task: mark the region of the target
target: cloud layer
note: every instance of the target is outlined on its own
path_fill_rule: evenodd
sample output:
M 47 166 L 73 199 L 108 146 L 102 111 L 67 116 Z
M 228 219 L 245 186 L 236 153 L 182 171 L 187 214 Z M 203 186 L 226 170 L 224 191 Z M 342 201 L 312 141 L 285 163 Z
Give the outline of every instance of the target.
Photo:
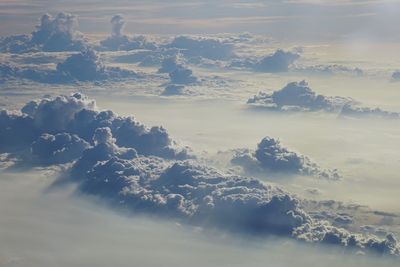
M 371 236 L 363 236 L 332 225 L 328 222 L 313 217 L 302 208 L 301 201 L 293 195 L 277 187 L 263 183 L 259 180 L 227 174 L 189 159 L 188 149 L 178 148 L 162 127 L 147 128 L 131 117 L 119 117 L 111 111 L 97 111 L 96 102 L 78 93 L 71 96 L 61 96 L 32 101 L 25 105 L 20 113 L 11 113 L 3 110 L 0 114 L 0 132 L 1 152 L 16 152 L 30 153 L 33 159 L 32 163 L 43 164 L 55 164 L 71 162 L 70 178 L 78 182 L 81 192 L 97 196 L 106 200 L 115 205 L 136 213 L 151 214 L 160 218 L 166 217 L 197 226 L 205 226 L 230 232 L 260 235 L 276 235 L 290 237 L 312 243 L 325 243 L 339 245 L 355 251 L 372 251 L 380 254 L 399 255 L 399 247 L 394 236 L 390 234 L 384 240 Z M 260 165 L 281 170 L 297 171 L 306 168 L 305 158 L 284 148 L 274 139 L 266 138 L 259 145 L 254 155 Z
M 118 67 L 107 67 L 100 58 L 97 52 L 90 48 L 82 50 L 80 53 L 70 55 L 62 62 L 57 64 L 56 69 L 45 69 L 37 67 L 27 66 L 29 67 L 20 67 L 5 63 L 0 64 L 0 72 L 2 77 L 6 79 L 11 79 L 15 78 L 20 79 L 26 79 L 43 83 L 63 83 L 84 82 L 93 81 L 116 80 L 130 78 L 136 78 L 139 76 L 134 72 L 129 70 L 125 70 Z

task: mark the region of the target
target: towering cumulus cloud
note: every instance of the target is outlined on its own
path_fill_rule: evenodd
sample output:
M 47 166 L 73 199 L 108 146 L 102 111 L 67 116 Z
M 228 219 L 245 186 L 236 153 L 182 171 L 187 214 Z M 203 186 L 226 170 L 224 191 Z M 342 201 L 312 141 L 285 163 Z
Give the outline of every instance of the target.
M 100 43 L 103 50 L 109 50 L 114 51 L 123 50 L 146 49 L 153 50 L 157 48 L 155 43 L 149 42 L 145 37 L 141 36 L 134 37 L 130 37 L 124 34 L 123 30 L 125 25 L 125 21 L 122 15 L 117 14 L 112 17 L 110 21 L 111 23 L 111 35 L 106 39 L 101 41 Z
M 266 172 L 264 171 L 292 174 L 308 175 L 331 179 L 339 179 L 340 176 L 336 170 L 326 170 L 322 169 L 315 163 L 305 156 L 289 150 L 281 145 L 280 141 L 269 137 L 264 137 L 258 145 L 256 150 L 252 151 L 247 149 L 237 150 L 231 161 L 233 164 L 241 166 L 248 172 L 252 173 L 259 172 Z
M 66 13 L 59 13 L 54 17 L 48 14 L 42 16 L 36 30 L 32 32 L 31 36 L 13 36 L 2 39 L 0 43 L 0 51 L 4 52 L 19 53 L 35 51 L 46 51 L 50 52 L 67 51 L 78 51 L 82 49 L 86 46 L 86 42 L 81 35 L 76 29 L 78 22 L 76 16 Z
M 328 243 L 363 251 L 373 251 L 380 254 L 399 255 L 399 247 L 394 236 L 390 234 L 383 240 L 372 237 L 365 237 L 334 226 L 310 215 L 302 208 L 301 201 L 294 196 L 277 187 L 263 183 L 259 180 L 226 174 L 188 159 L 189 155 L 185 149 L 179 149 L 164 129 L 159 127 L 147 128 L 130 117 L 120 117 L 109 111 L 97 111 L 94 101 L 81 94 L 77 93 L 71 96 L 62 96 L 29 102 L 20 113 L 15 114 L 4 111 L 0 113 L 0 143 L 1 152 L 32 153 L 32 163 L 47 164 L 71 163 L 69 171 L 70 178 L 76 182 L 81 192 L 99 197 L 127 210 L 137 213 L 151 214 L 160 218 L 170 218 L 186 223 L 198 226 L 207 226 L 224 231 L 247 234 L 284 236 L 315 243 Z M 272 139 L 266 139 L 261 142 L 255 156 L 263 164 L 272 166 L 271 159 L 267 154 L 275 149 L 282 159 L 295 162 L 294 166 L 299 167 L 299 156 L 289 152 Z M 286 162 L 278 162 L 276 168 L 287 168 Z

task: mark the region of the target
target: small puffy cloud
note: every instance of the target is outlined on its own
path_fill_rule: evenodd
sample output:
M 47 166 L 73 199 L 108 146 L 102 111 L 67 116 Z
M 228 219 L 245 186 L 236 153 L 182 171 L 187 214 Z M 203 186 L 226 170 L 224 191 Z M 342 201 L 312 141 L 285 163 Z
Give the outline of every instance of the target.
M 328 97 L 317 94 L 309 87 L 307 81 L 303 81 L 299 82 L 293 82 L 289 83 L 283 88 L 272 93 L 267 93 L 261 92 L 248 100 L 247 103 L 251 105 L 267 108 L 272 110 L 291 111 L 325 111 L 332 112 L 340 110 L 346 103 L 353 103 L 353 99 L 338 97 Z
M 296 60 L 300 57 L 300 55 L 296 53 L 283 51 L 285 50 L 278 49 L 274 54 L 267 56 L 263 58 L 258 62 L 254 65 L 255 70 L 262 72 L 276 73 L 277 72 L 286 72 L 289 70 L 289 66 Z
M 39 25 L 36 26 L 36 30 L 32 32 L 31 36 L 12 36 L 1 40 L 0 45 L 0 52 L 21 53 L 33 51 L 46 51 L 50 52 L 69 51 L 79 51 L 86 47 L 86 42 L 81 35 L 76 29 L 78 22 L 76 16 L 66 13 L 59 13 L 54 17 L 48 14 L 46 14 L 41 17 Z
M 232 61 L 230 67 L 235 68 L 240 68 L 251 69 L 255 71 L 262 72 L 271 73 L 288 72 L 290 66 L 301 56 L 296 52 L 285 51 L 281 49 L 278 49 L 272 54 L 264 57 L 258 60 L 246 59 L 245 60 L 241 59 Z
M 171 83 L 176 84 L 192 84 L 197 82 L 198 81 L 197 77 L 194 76 L 192 70 L 182 65 L 180 65 L 173 71 L 169 73 L 169 75 Z
M 125 25 L 125 21 L 122 15 L 117 14 L 112 17 L 110 22 L 112 26 L 111 29 L 111 35 L 106 39 L 101 41 L 100 44 L 102 49 L 108 51 L 130 50 L 141 49 L 146 49 L 153 50 L 157 48 L 156 44 L 147 40 L 144 36 L 139 36 L 131 38 L 123 33 L 123 30 Z
M 256 150 L 252 151 L 247 149 L 241 150 L 237 150 L 230 163 L 241 166 L 248 172 L 260 172 L 269 171 L 278 173 L 295 174 L 315 176 L 322 178 L 333 179 L 339 179 L 340 177 L 337 170 L 324 170 L 305 156 L 289 150 L 281 145 L 280 141 L 276 139 L 268 137 L 264 137 L 258 145 Z
M 179 36 L 174 38 L 171 43 L 167 44 L 166 47 L 179 49 L 180 53 L 181 53 L 187 58 L 201 57 L 213 60 L 227 60 L 234 56 L 232 44 L 217 39 L 197 38 L 193 38 L 186 36 Z

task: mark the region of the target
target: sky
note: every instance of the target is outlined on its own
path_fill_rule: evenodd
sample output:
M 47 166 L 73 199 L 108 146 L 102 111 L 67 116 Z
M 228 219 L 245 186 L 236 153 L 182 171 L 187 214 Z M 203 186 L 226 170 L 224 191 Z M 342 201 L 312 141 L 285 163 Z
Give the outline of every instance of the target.
M 399 161 L 400 133 L 400 69 L 399 38 L 396 32 L 399 22 L 400 0 L 346 0 L 197 1 L 81 0 L 61 1 L 35 0 L 0 0 L 0 204 L 0 266 L 108 266 L 112 265 L 169 266 L 264 266 L 271 263 L 275 266 L 397 266 L 400 255 Z

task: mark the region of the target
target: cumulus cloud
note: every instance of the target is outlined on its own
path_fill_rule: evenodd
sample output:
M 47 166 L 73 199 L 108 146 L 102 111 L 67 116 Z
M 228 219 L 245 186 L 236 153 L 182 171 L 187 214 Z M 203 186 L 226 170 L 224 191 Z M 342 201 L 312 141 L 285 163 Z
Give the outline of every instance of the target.
M 274 73 L 285 72 L 289 71 L 289 67 L 301 56 L 296 52 L 285 51 L 281 49 L 278 49 L 272 54 L 264 57 L 258 60 L 254 60 L 248 59 L 243 60 L 241 59 L 233 61 L 230 66 L 234 68 L 240 68 L 251 69 L 259 72 Z
M 160 69 L 157 71 L 160 73 L 168 73 L 170 80 L 171 84 L 192 84 L 197 82 L 198 81 L 197 77 L 194 76 L 192 70 L 185 66 L 181 63 L 178 62 L 178 57 L 168 57 L 163 60 Z
M 320 95 L 311 90 L 306 81 L 302 81 L 300 82 L 291 82 L 281 89 L 270 93 L 261 92 L 257 95 L 255 95 L 247 101 L 247 104 L 253 107 L 259 107 L 277 111 L 304 112 L 309 111 L 313 112 L 317 111 L 334 112 L 338 113 L 340 117 L 344 118 L 349 117 L 361 118 L 364 117 L 372 117 L 394 119 L 400 118 L 400 112 L 395 112 L 387 111 L 380 108 L 361 107 L 359 102 L 355 101 L 354 99 L 336 96 L 335 97 Z
M 87 148 L 86 143 L 93 145 L 105 142 L 111 134 L 107 134 L 107 130 L 102 129 L 105 127 L 114 134 L 114 139 L 110 142 L 122 147 L 135 149 L 139 153 L 147 156 L 152 155 L 172 159 L 183 159 L 192 157 L 187 147 L 181 147 L 171 139 L 165 129 L 161 127 L 148 128 L 131 117 L 120 117 L 110 111 L 97 111 L 95 101 L 79 93 L 69 96 L 60 96 L 53 98 L 45 98 L 27 103 L 22 109 L 20 113 L 1 112 L 0 121 L 1 152 L 12 152 L 21 151 L 31 148 L 33 154 L 43 161 L 46 155 L 52 155 L 56 158 L 50 158 L 47 162 L 59 162 L 68 157 L 75 157 L 82 148 Z
M 279 235 L 311 242 L 335 244 L 364 251 L 371 250 L 381 254 L 398 255 L 399 251 L 397 241 L 393 235 L 388 235 L 385 240 L 358 235 L 320 220 L 312 218 L 302 207 L 301 201 L 294 196 L 277 187 L 263 183 L 255 179 L 225 174 L 215 169 L 187 159 L 187 152 L 177 149 L 165 130 L 159 126 L 149 129 L 130 117 L 120 117 L 110 111 L 97 111 L 94 101 L 81 94 L 75 94 L 71 96 L 62 96 L 29 102 L 22 110 L 23 113 L 10 113 L 3 110 L 0 114 L 0 142 L 12 141 L 6 146 L 0 146 L 4 150 L 19 145 L 22 150 L 29 149 L 40 164 L 50 164 L 71 162 L 70 177 L 79 184 L 79 190 L 84 193 L 94 195 L 106 200 L 113 204 L 135 212 L 170 218 L 193 225 L 214 227 L 228 231 L 260 235 Z M 275 143 L 276 149 L 283 153 L 282 158 L 291 159 L 296 157 Z M 256 156 L 263 162 L 268 162 L 265 151 L 257 151 Z M 259 150 L 265 149 L 263 144 Z
M 118 151 L 103 143 L 85 151 L 84 155 L 75 163 L 72 173 L 73 179 L 81 184 L 79 188 L 82 192 L 100 197 L 117 206 L 139 213 L 151 214 L 160 217 L 173 218 L 182 222 L 248 234 L 263 235 L 276 235 L 285 236 L 312 243 L 321 243 L 337 245 L 345 247 L 352 251 L 361 251 L 389 255 L 399 255 L 399 246 L 394 236 L 390 234 L 384 239 L 379 239 L 373 236 L 363 236 L 333 225 L 326 221 L 312 218 L 301 206 L 300 201 L 290 194 L 276 187 L 262 183 L 258 180 L 239 176 L 228 175 L 206 166 L 200 165 L 192 161 L 168 162 L 160 158 L 134 155 L 130 157 L 121 157 Z
M 86 42 L 82 37 L 80 33 L 76 30 L 78 23 L 76 16 L 66 13 L 58 13 L 54 18 L 51 14 L 46 14 L 41 17 L 39 25 L 36 26 L 36 30 L 32 32 L 30 36 L 21 35 L 8 37 L 1 40 L 0 45 L 0 52 L 21 53 L 35 51 L 46 51 L 50 52 L 69 51 L 79 51 L 86 47 Z
M 111 29 L 111 35 L 106 39 L 100 42 L 102 50 L 110 50 L 112 51 L 125 50 L 146 49 L 153 50 L 157 48 L 156 43 L 150 42 L 143 36 L 130 37 L 124 34 L 123 31 L 125 25 L 125 21 L 122 15 L 117 14 L 112 17 L 110 22 L 112 26 Z
M 76 54 L 73 54 L 68 57 L 62 62 L 58 63 L 56 69 L 45 69 L 37 67 L 27 66 L 29 67 L 20 67 L 9 64 L 0 64 L 0 72 L 3 79 L 11 79 L 15 78 L 22 79 L 26 79 L 43 83 L 68 83 L 79 82 L 98 81 L 131 78 L 137 78 L 138 76 L 135 72 L 122 69 L 118 67 L 111 67 L 105 66 L 97 53 L 92 49 L 88 48 Z
M 293 82 L 289 83 L 283 88 L 272 93 L 267 93 L 261 92 L 248 100 L 247 103 L 251 105 L 259 106 L 273 110 L 290 111 L 325 111 L 332 112 L 340 110 L 346 103 L 353 103 L 353 99 L 338 97 L 328 97 L 317 94 L 309 87 L 307 81 L 303 81 L 299 82 Z
M 32 154 L 37 161 L 43 164 L 57 164 L 70 162 L 80 157 L 85 149 L 89 148 L 90 144 L 85 141 L 77 136 L 77 135 L 65 133 L 60 133 L 55 135 L 47 134 L 42 134 L 37 140 L 32 143 L 31 150 Z
M 289 150 L 287 148 L 283 147 L 279 140 L 269 137 L 264 137 L 258 145 L 256 150 L 252 151 L 248 149 L 237 150 L 231 161 L 232 164 L 242 166 L 246 172 L 263 172 L 267 171 L 280 173 L 293 174 L 307 175 L 330 179 L 339 179 L 340 176 L 337 170 L 324 170 L 315 163 L 305 156 Z
M 173 39 L 171 43 L 167 44 L 166 47 L 178 49 L 185 57 L 190 58 L 201 57 L 213 60 L 227 60 L 234 56 L 233 49 L 233 45 L 229 43 L 217 39 L 199 38 L 193 38 L 186 36 L 178 36 Z

